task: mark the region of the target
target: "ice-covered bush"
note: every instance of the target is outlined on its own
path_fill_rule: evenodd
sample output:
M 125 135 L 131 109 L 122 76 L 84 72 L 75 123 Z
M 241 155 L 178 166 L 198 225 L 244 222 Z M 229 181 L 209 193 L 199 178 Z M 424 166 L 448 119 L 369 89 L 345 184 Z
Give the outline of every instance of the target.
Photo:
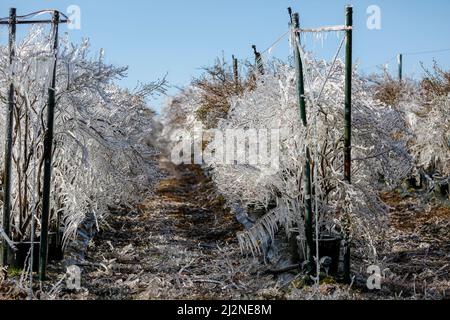
M 411 132 L 414 134 L 408 146 L 410 151 L 414 158 L 416 169 L 423 170 L 432 177 L 433 174 L 448 178 L 450 177 L 450 115 L 449 111 L 450 105 L 450 96 L 438 96 L 427 102 L 418 95 L 414 95 L 409 97 L 400 103 L 399 109 L 404 112 Z
M 411 161 L 406 149 L 405 135 L 409 133 L 399 112 L 375 100 L 365 91 L 363 82 L 355 73 L 353 85 L 353 158 L 352 185 L 347 184 L 343 178 L 344 86 L 344 65 L 340 61 L 335 65 L 328 81 L 324 84 L 330 65 L 323 61 L 318 61 L 307 57 L 305 70 L 308 124 L 307 130 L 301 124 L 297 103 L 295 70 L 287 65 L 280 64 L 275 72 L 260 77 L 255 89 L 232 99 L 229 115 L 219 123 L 219 129 L 281 129 L 279 168 L 276 172 L 263 165 L 224 165 L 219 163 L 213 166 L 213 176 L 220 191 L 226 196 L 231 206 L 237 204 L 241 207 L 264 207 L 263 215 L 258 217 L 255 225 L 238 236 L 242 244 L 252 250 L 259 250 L 266 242 L 268 234 L 272 239 L 281 226 L 289 233 L 298 233 L 302 238 L 304 230 L 304 210 L 303 175 L 306 148 L 310 148 L 313 179 L 313 202 L 318 221 L 317 228 L 320 232 L 343 229 L 343 216 L 350 215 L 353 237 L 373 245 L 386 209 L 378 196 L 378 189 L 383 185 L 394 186 L 410 173 Z
M 414 135 L 414 137 L 409 145 L 410 151 L 414 157 L 416 167 L 420 170 L 425 171 L 429 178 L 438 177 L 450 178 L 450 115 L 449 111 L 450 99 L 450 72 L 442 69 L 435 62 L 431 71 L 424 68 L 425 72 L 425 77 L 421 80 L 415 93 L 404 97 L 398 109 L 405 112 L 409 126 Z
M 391 77 L 385 69 L 382 74 L 372 75 L 367 78 L 368 85 L 367 90 L 373 94 L 374 98 L 395 108 L 404 115 L 409 131 L 408 140 L 408 151 L 414 159 L 414 182 L 420 175 L 422 182 L 427 181 L 428 187 L 434 187 L 437 182 L 446 185 L 450 176 L 450 119 L 448 108 L 450 101 L 449 95 L 450 89 L 450 72 L 444 70 L 435 62 L 431 71 L 424 67 L 425 74 L 423 79 L 419 80 L 406 79 L 401 82 Z M 413 184 L 417 186 L 417 181 Z
M 53 163 L 51 226 L 53 230 L 60 219 L 67 240 L 74 236 L 80 223 L 88 215 L 94 215 L 98 223 L 114 206 L 132 206 L 143 198 L 159 175 L 155 165 L 156 148 L 149 139 L 159 127 L 154 118 L 154 112 L 147 106 L 146 98 L 165 89 L 164 81 L 139 86 L 134 92 L 118 88 L 114 81 L 126 76 L 126 68 L 106 64 L 103 60 L 103 52 L 96 56 L 91 55 L 89 51 L 90 43 L 86 40 L 76 46 L 67 40 L 63 39 L 58 53 L 55 122 L 55 137 Z M 36 231 L 39 235 L 39 218 L 40 214 L 43 167 L 43 143 L 47 104 L 47 92 L 54 64 L 53 41 L 42 28 L 35 28 L 17 46 L 17 55 L 10 69 L 7 48 L 1 48 L 0 65 L 0 93 L 2 102 L 0 106 L 0 121 L 4 122 L 7 92 L 11 78 L 15 85 L 16 95 L 14 136 L 13 193 L 12 229 L 14 240 L 24 240 L 30 237 L 32 213 L 36 218 Z M 0 143 L 0 166 L 3 167 L 4 143 Z M 5 127 L 1 125 L 0 136 L 5 137 Z
M 199 107 L 198 101 L 200 100 L 201 94 L 199 90 L 191 86 L 189 86 L 177 95 L 168 99 L 163 108 L 163 119 L 165 135 L 170 136 L 169 132 L 178 129 L 191 129 L 203 125 L 197 116 L 197 111 Z

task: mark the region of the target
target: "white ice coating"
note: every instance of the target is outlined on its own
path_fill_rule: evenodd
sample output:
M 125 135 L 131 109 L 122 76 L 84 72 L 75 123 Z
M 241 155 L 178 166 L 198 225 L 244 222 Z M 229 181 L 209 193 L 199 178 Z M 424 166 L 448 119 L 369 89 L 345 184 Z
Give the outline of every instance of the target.
M 113 85 L 112 81 L 123 76 L 127 69 L 104 64 L 103 59 L 91 59 L 89 53 L 89 41 L 84 41 L 79 45 L 69 43 L 67 39 L 62 39 L 57 68 L 57 104 L 55 114 L 55 145 L 53 161 L 52 200 L 52 222 L 61 213 L 65 244 L 76 235 L 79 224 L 89 215 L 95 216 L 97 223 L 116 205 L 133 205 L 141 200 L 144 192 L 151 190 L 158 173 L 153 162 L 153 156 L 157 151 L 146 139 L 157 128 L 153 113 L 147 106 L 145 100 L 146 92 L 137 95 Z M 35 28 L 17 46 L 17 54 L 13 64 L 14 76 L 13 80 L 16 87 L 16 114 L 20 115 L 20 122 L 15 121 L 17 130 L 15 134 L 12 201 L 13 205 L 12 227 L 14 238 L 28 238 L 30 233 L 30 224 L 26 220 L 40 205 L 37 186 L 42 176 L 42 161 L 48 89 L 54 64 L 53 41 L 43 29 Z M 2 96 L 6 97 L 10 76 L 7 48 L 3 47 L 0 59 L 0 88 Z M 6 103 L 0 103 L 0 122 L 5 123 Z M 0 167 L 3 167 L 4 143 L 0 143 Z M 5 139 L 5 127 L 0 125 L 0 138 Z M 22 200 L 26 190 L 29 195 L 26 205 Z M 21 205 L 25 213 L 21 218 L 19 214 Z M 38 208 L 36 215 L 39 219 L 40 212 Z M 37 234 L 40 229 L 37 223 Z

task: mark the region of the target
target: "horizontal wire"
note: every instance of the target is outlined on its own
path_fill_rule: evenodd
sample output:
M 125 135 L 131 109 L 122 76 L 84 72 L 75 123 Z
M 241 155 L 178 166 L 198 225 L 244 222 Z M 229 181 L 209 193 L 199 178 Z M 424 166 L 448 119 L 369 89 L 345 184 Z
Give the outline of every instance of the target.
M 450 49 L 442 49 L 440 50 L 434 50 L 415 52 L 401 53 L 401 55 L 406 56 L 426 55 L 427 54 L 437 53 L 450 52 Z M 390 63 L 396 59 L 398 59 L 398 55 L 396 56 L 395 56 L 389 60 L 383 63 L 378 64 L 367 67 L 361 68 L 363 70 L 368 70 L 385 65 Z
M 396 59 L 397 59 L 397 56 L 395 56 L 393 57 L 387 61 L 382 63 L 377 64 L 369 66 L 369 67 L 362 68 L 360 69 L 365 70 L 372 69 L 373 68 L 382 66 L 390 63 Z
M 18 19 L 25 19 L 29 18 L 43 14 L 48 13 L 59 12 L 60 15 L 66 19 L 70 20 L 69 19 L 69 17 L 60 11 L 51 9 L 45 9 L 47 10 L 42 10 L 30 13 L 25 15 L 15 17 Z M 7 18 L 0 18 L 0 21 L 9 21 L 9 17 L 5 17 Z
M 329 32 L 344 31 L 348 31 L 353 30 L 353 27 L 349 26 L 328 26 L 326 27 L 318 28 L 314 28 L 308 29 L 304 28 L 294 29 L 295 32 L 306 33 L 314 33 Z
M 262 55 L 273 49 L 276 45 L 284 39 L 290 32 L 310 33 L 317 32 L 315 33 L 326 32 L 346 31 L 354 29 L 352 28 L 354 27 L 342 26 L 328 26 L 326 27 L 314 29 L 302 29 L 304 28 L 296 29 L 291 29 L 284 33 L 266 49 L 260 52 Z M 250 56 L 249 58 L 246 59 L 250 59 Z
M 63 13 L 57 10 L 53 9 L 44 9 L 46 10 L 42 10 L 31 13 L 26 15 L 18 16 L 18 18 L 22 18 L 24 19 L 47 13 L 59 12 L 60 15 L 67 19 L 69 18 Z
M 423 55 L 435 53 L 448 52 L 450 51 L 450 49 L 438 49 L 440 50 L 435 50 L 425 51 L 417 52 L 401 53 L 404 55 Z

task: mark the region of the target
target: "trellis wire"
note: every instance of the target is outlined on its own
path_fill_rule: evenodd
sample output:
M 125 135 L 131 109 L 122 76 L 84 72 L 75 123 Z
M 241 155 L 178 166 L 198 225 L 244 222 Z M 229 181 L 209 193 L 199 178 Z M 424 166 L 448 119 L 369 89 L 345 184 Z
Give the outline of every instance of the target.
M 347 31 L 351 30 L 354 28 L 347 26 L 327 26 L 329 27 L 313 28 L 312 29 L 300 28 L 294 29 L 295 32 L 304 33 L 319 33 L 328 32 Z

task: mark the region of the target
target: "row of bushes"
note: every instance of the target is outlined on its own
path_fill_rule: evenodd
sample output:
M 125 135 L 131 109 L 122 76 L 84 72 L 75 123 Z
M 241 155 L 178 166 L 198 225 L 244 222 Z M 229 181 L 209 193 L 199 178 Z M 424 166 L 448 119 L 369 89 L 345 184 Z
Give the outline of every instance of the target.
M 249 250 L 269 252 L 279 229 L 285 230 L 288 237 L 297 236 L 304 237 L 304 202 L 303 193 L 304 147 L 311 147 L 315 197 L 314 206 L 318 216 L 318 231 L 341 232 L 345 225 L 344 217 L 350 216 L 353 239 L 368 244 L 371 250 L 361 250 L 362 255 L 374 260 L 383 238 L 383 225 L 387 208 L 378 197 L 380 191 L 396 187 L 416 169 L 432 168 L 449 177 L 449 128 L 448 101 L 449 74 L 436 67 L 420 82 L 409 80 L 399 83 L 386 74 L 361 77 L 354 70 L 353 121 L 353 185 L 346 184 L 342 176 L 343 96 L 344 70 L 342 62 L 338 62 L 319 99 L 325 77 L 330 65 L 323 61 L 317 61 L 310 57 L 305 57 L 306 94 L 307 98 L 309 123 L 316 124 L 306 129 L 300 126 L 295 85 L 295 71 L 292 66 L 279 61 L 272 61 L 263 76 L 250 67 L 237 91 L 230 66 L 223 62 L 206 69 L 205 74 L 168 102 L 164 115 L 168 134 L 175 128 L 192 129 L 196 127 L 226 129 L 269 129 L 282 128 L 280 169 L 275 173 L 264 165 L 231 165 L 213 164 L 204 169 L 210 171 L 218 189 L 228 201 L 228 205 L 235 210 L 241 221 L 246 221 L 247 231 L 239 235 L 240 243 Z M 207 143 L 214 145 L 214 136 Z
M 53 174 L 51 200 L 51 230 L 56 233 L 59 226 L 64 232 L 65 245 L 76 236 L 79 225 L 87 215 L 94 216 L 99 229 L 103 217 L 115 206 L 132 206 L 138 203 L 152 187 L 159 174 L 154 162 L 158 149 L 147 139 L 159 128 L 154 112 L 149 109 L 146 99 L 153 94 L 164 91 L 165 81 L 140 86 L 133 92 L 119 88 L 114 82 L 125 76 L 127 68 L 109 65 L 104 62 L 103 52 L 94 57 L 90 52 L 90 43 L 86 40 L 78 45 L 70 43 L 67 39 L 63 39 L 58 55 L 57 72 L 57 106 L 55 112 L 55 137 L 53 161 Z M 32 233 L 39 237 L 40 226 L 43 166 L 43 141 L 46 127 L 45 120 L 47 105 L 47 87 L 53 72 L 54 54 L 48 44 L 52 42 L 43 28 L 34 29 L 17 45 L 15 58 L 11 68 L 8 58 L 8 48 L 1 48 L 0 63 L 0 122 L 5 123 L 9 83 L 13 82 L 15 86 L 13 166 L 12 215 L 12 237 L 14 241 L 29 241 Z M 5 137 L 5 126 L 0 126 L 0 136 Z M 4 144 L 0 143 L 0 154 L 4 155 Z M 0 168 L 3 164 L 3 155 L 0 159 Z M 33 215 L 36 220 L 32 229 Z

